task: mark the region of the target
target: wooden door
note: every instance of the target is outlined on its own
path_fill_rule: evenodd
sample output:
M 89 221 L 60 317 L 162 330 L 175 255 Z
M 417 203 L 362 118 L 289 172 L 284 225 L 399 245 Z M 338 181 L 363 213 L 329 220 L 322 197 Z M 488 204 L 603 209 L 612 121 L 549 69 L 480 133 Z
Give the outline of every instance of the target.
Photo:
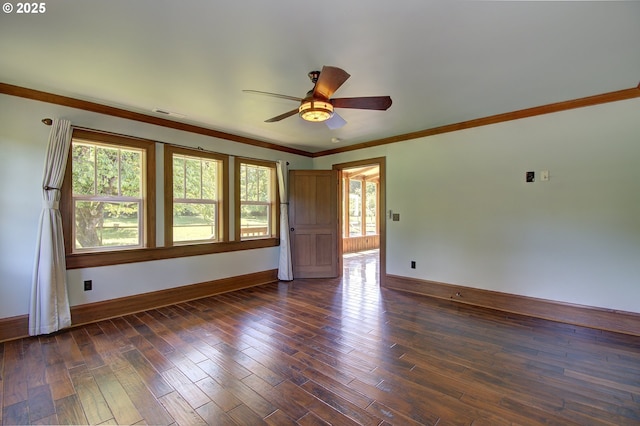
M 341 276 L 339 257 L 340 253 L 339 248 L 338 170 L 291 170 L 289 176 L 290 195 L 289 200 L 290 230 L 293 271 L 294 278 L 329 278 Z

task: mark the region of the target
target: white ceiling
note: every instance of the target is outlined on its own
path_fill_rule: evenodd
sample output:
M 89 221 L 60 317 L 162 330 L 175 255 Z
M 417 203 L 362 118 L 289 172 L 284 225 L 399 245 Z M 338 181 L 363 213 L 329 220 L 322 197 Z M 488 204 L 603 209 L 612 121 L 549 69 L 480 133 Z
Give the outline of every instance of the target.
M 44 14 L 0 13 L 0 82 L 36 89 L 153 115 L 153 107 L 185 114 L 179 121 L 312 152 L 394 136 L 495 114 L 634 87 L 640 79 L 640 2 L 513 2 L 398 0 L 326 0 L 318 2 L 291 0 L 49 0 Z M 303 122 L 297 115 L 274 124 L 263 121 L 298 106 L 293 101 L 242 93 L 243 88 L 303 97 L 312 86 L 306 74 L 325 65 L 338 66 L 351 74 L 351 78 L 336 92 L 335 97 L 390 95 L 394 104 L 386 112 L 343 109 L 337 111 L 349 123 L 338 130 L 329 130 L 324 124 Z

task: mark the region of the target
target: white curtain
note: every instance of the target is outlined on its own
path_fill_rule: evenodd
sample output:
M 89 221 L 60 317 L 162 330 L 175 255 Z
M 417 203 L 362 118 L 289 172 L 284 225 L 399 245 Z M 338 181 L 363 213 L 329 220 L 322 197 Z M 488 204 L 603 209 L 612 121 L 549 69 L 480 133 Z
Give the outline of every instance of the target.
M 50 133 L 43 174 L 43 207 L 40 217 L 33 275 L 29 319 L 29 335 L 48 334 L 71 325 L 71 317 L 67 289 L 65 255 L 61 215 L 59 210 L 60 190 L 63 181 L 71 138 L 71 123 L 67 120 L 54 120 Z
M 278 279 L 284 281 L 289 281 L 293 280 L 293 276 L 289 232 L 288 198 L 287 185 L 287 174 L 288 170 L 284 161 L 280 160 L 277 163 L 277 170 L 280 201 L 280 252 L 278 274 Z

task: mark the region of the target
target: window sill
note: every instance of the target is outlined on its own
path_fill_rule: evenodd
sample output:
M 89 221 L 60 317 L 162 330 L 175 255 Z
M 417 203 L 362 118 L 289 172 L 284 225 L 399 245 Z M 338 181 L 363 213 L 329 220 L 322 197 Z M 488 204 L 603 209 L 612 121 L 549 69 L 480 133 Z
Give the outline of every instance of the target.
M 279 238 L 268 238 L 266 239 L 239 241 L 186 245 L 181 245 L 170 247 L 146 248 L 96 253 L 66 254 L 66 269 L 74 269 L 114 265 L 177 258 L 184 257 L 237 251 L 272 247 L 279 246 L 280 241 Z

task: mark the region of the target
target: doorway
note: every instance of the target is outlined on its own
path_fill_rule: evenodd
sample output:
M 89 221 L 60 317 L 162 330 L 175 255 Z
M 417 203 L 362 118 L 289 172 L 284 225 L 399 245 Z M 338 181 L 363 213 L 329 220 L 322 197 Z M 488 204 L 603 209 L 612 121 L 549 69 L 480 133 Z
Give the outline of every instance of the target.
M 382 286 L 386 271 L 385 162 L 385 157 L 333 165 L 333 170 L 340 170 L 340 243 L 342 251 L 341 265 L 345 279 L 351 273 L 366 277 L 366 281 Z

